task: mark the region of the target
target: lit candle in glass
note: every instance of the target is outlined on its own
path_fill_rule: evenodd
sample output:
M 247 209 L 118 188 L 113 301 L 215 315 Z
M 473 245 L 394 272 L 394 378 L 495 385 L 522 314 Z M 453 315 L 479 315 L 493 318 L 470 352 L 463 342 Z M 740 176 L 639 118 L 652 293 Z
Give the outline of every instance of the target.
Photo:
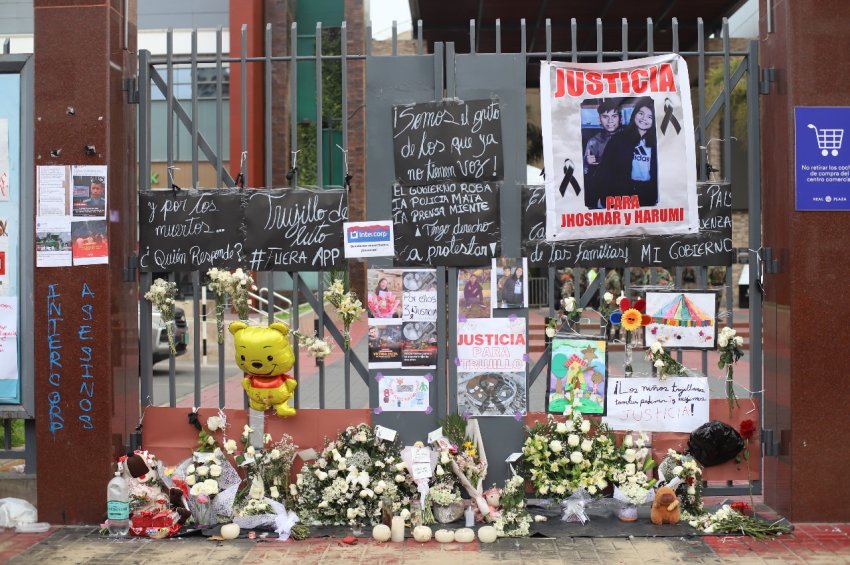
M 395 516 L 392 518 L 391 533 L 391 542 L 403 542 L 405 533 L 405 526 L 404 519 L 399 516 Z

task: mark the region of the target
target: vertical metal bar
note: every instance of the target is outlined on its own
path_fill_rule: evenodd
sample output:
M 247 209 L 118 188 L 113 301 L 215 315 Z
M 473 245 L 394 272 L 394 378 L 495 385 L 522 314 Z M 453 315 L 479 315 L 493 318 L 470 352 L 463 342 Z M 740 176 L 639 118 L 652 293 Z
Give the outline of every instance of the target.
M 241 158 L 248 150 L 248 136 L 247 132 L 248 128 L 248 88 L 247 43 L 247 23 L 241 26 L 240 66 L 241 92 L 241 125 L 240 152 L 240 172 L 244 186 L 248 186 L 247 171 L 247 158 Z
M 226 404 L 225 369 L 225 346 L 222 339 L 222 343 L 218 343 L 218 404 L 220 408 L 224 408 Z M 218 300 L 224 298 L 216 298 Z M 216 305 L 218 308 L 218 303 Z
M 290 328 L 297 331 L 299 330 L 299 317 L 298 315 L 300 303 L 300 291 L 299 274 L 295 272 L 290 273 L 292 280 L 292 308 L 293 314 L 290 320 Z M 294 364 L 295 375 L 300 373 L 300 353 L 298 347 L 293 349 L 295 366 Z M 297 409 L 300 405 L 300 394 L 299 387 L 294 390 L 293 406 Z
M 25 444 L 24 456 L 25 458 L 25 473 L 30 474 L 36 473 L 36 428 L 34 419 L 26 419 L 24 422 Z
M 347 151 L 348 143 L 348 59 L 347 36 L 347 27 L 346 22 L 343 22 L 341 32 L 341 108 L 342 130 L 342 148 Z M 344 170 L 343 174 L 347 173 Z
M 774 8 L 773 4 L 773 0 L 766 0 L 766 23 L 767 33 L 773 33 L 775 30 L 774 25 L 773 12 Z
M 265 53 L 264 68 L 265 72 L 264 83 L 264 107 L 265 111 L 264 118 L 264 129 L 265 136 L 264 151 L 265 155 L 264 162 L 265 173 L 264 178 L 264 184 L 266 188 L 272 188 L 274 183 L 273 181 L 272 162 L 273 158 L 272 113 L 272 59 L 272 24 L 267 22 L 265 32 L 265 42 L 264 49 Z
M 370 20 L 366 26 L 365 41 L 365 51 L 367 56 L 370 56 L 372 53 L 371 47 L 372 41 L 372 25 Z
M 442 314 L 438 314 L 437 325 L 438 359 L 446 359 L 446 349 L 449 320 L 457 320 L 457 300 L 448 300 L 449 310 L 443 310 Z M 456 399 L 456 383 L 454 387 L 448 386 L 448 390 L 442 390 L 443 386 L 438 386 L 436 392 L 436 410 L 438 418 L 445 418 L 447 414 L 447 399 L 452 398 Z M 437 297 L 446 296 L 446 282 L 447 268 L 441 265 L 437 270 Z M 449 382 L 446 373 L 446 363 L 439 363 L 437 369 L 436 382 L 441 385 Z M 450 277 L 454 273 L 454 293 L 448 296 L 457 296 L 457 269 L 451 267 L 448 271 Z M 449 281 L 448 289 L 452 289 L 452 281 Z M 455 309 L 454 315 L 451 314 L 451 308 Z M 450 367 L 456 367 L 454 363 L 450 363 Z M 453 342 L 453 347 L 458 347 Z
M 417 44 L 416 51 L 417 55 L 423 55 L 423 22 L 420 18 L 417 22 L 417 39 L 416 46 Z
M 699 127 L 699 137 L 697 140 L 697 146 L 702 148 L 698 151 L 699 157 L 699 163 L 698 180 L 706 180 L 706 171 L 707 149 L 704 149 L 707 143 L 708 137 L 706 133 L 707 124 L 705 114 L 705 59 L 704 28 L 702 18 L 698 18 L 697 22 L 698 32 L 698 105 Z
M 192 292 L 193 314 L 193 323 L 194 381 L 194 406 L 201 406 L 201 315 L 200 306 L 201 292 L 201 281 L 200 272 L 196 270 L 192 272 L 193 294 Z
M 448 374 L 444 382 L 448 383 L 446 394 L 440 396 L 448 397 L 447 409 L 449 414 L 458 413 L 457 383 L 458 375 L 458 368 L 454 360 L 458 357 L 457 340 L 440 339 L 438 332 L 438 344 L 449 343 L 448 352 Z M 457 302 L 458 285 L 456 268 L 450 268 L 448 272 L 448 296 L 453 298 L 448 300 L 448 317 L 444 325 L 444 331 L 457 334 L 457 323 L 458 317 Z M 441 278 L 438 274 L 438 285 L 445 285 L 445 274 Z M 445 273 L 446 267 L 438 267 L 438 273 Z M 438 403 L 438 415 L 440 407 Z
M 629 58 L 628 53 L 628 22 L 626 18 L 622 18 L 621 23 L 621 31 L 622 53 L 622 60 L 626 61 Z
M 138 66 L 138 84 L 139 96 L 138 133 L 139 183 L 140 190 L 150 190 L 150 78 L 149 74 L 150 54 L 148 50 L 140 50 Z M 152 345 L 151 339 L 152 317 L 152 307 L 149 301 L 140 298 L 139 304 L 140 376 L 140 392 L 142 408 L 152 403 Z M 140 296 L 144 295 L 149 289 L 151 284 L 151 273 L 141 272 L 139 284 Z
M 4 418 L 3 422 L 4 434 L 4 442 L 3 440 L 5 450 L 12 450 L 12 427 L 13 419 L 9 418 Z
M 476 53 L 476 28 L 474 19 L 469 19 L 469 30 L 470 46 L 469 50 L 470 54 Z
M 723 125 L 723 169 L 721 178 L 731 180 L 732 176 L 732 138 L 731 104 L 730 69 L 731 62 L 730 55 L 730 45 L 728 19 L 723 17 L 722 30 L 723 36 L 722 40 L 723 48 L 723 86 L 724 102 Z
M 3 43 L 3 53 L 7 55 L 11 53 L 11 42 L 10 38 L 6 38 Z
M 174 160 L 174 91 L 173 86 L 174 82 L 173 69 L 173 30 L 169 28 L 166 38 L 166 77 L 167 81 L 166 90 L 166 131 L 167 135 L 166 144 L 166 151 L 167 179 L 166 186 L 170 189 L 172 184 Z
M 763 333 L 762 320 L 762 309 L 758 250 L 762 246 L 761 231 L 761 192 L 759 111 L 759 90 L 758 41 L 750 41 L 747 58 L 748 68 L 747 106 L 748 124 L 748 211 L 750 220 L 748 229 L 749 255 L 749 282 L 750 368 L 750 389 L 754 391 L 753 395 L 759 402 L 760 421 L 763 422 L 764 407 L 760 404 L 763 400 L 762 387 L 762 337 Z
M 551 19 L 546 17 L 545 24 L 545 37 L 546 51 L 547 61 L 551 61 L 552 45 L 552 36 Z
M 570 22 L 571 36 L 571 62 L 577 62 L 578 58 L 577 39 L 577 23 L 575 18 L 571 18 Z
M 502 54 L 501 37 L 501 21 L 497 17 L 495 26 L 496 42 L 496 54 Z
M 168 372 L 169 394 L 169 407 L 176 407 L 176 359 L 175 355 L 170 353 L 168 360 Z M 168 280 L 171 282 L 176 282 L 176 273 L 171 271 L 168 275 Z
M 323 145 L 322 141 L 323 133 L 323 116 L 322 112 L 323 108 L 322 71 L 322 39 L 321 35 L 322 31 L 321 22 L 317 22 L 315 32 L 315 61 L 316 83 L 316 184 L 320 187 L 324 187 L 323 178 Z
M 526 21 L 523 17 L 520 22 L 520 26 L 521 36 L 520 40 L 521 46 L 520 45 L 522 56 L 523 54 L 523 59 L 526 59 L 527 41 L 527 34 Z
M 392 26 L 392 33 L 391 50 L 392 56 L 397 56 L 397 41 L 398 37 L 397 32 L 397 21 L 393 19 Z
M 446 92 L 446 98 L 454 98 L 456 95 L 456 86 L 455 73 L 451 72 L 445 72 Z M 453 65 L 455 58 L 455 47 L 454 42 L 448 42 L 445 44 L 446 60 L 448 65 Z M 438 65 L 440 65 L 440 77 L 442 77 L 442 63 L 438 61 Z M 442 89 L 442 80 L 440 83 L 440 92 Z M 435 73 L 437 70 L 435 67 Z
M 290 143 L 291 153 L 289 157 L 291 165 L 295 164 L 295 156 L 298 150 L 297 127 L 297 22 L 291 23 L 290 42 L 290 107 Z M 298 175 L 296 170 L 291 182 L 291 187 L 297 187 Z
M 222 187 L 224 184 L 223 168 L 222 163 L 224 159 L 223 144 L 223 75 L 222 52 L 222 28 L 220 25 L 216 31 L 216 150 L 218 157 L 216 161 L 216 187 Z
M 601 18 L 596 18 L 596 30 L 597 52 L 597 62 L 603 62 L 603 26 Z
M 675 16 L 672 20 L 672 49 L 674 53 L 679 54 L 679 39 L 678 24 L 678 20 Z
M 647 24 L 647 51 L 649 56 L 654 55 L 654 23 L 652 18 L 647 18 L 646 22 Z
M 320 307 L 318 312 L 316 312 L 317 320 L 317 337 L 322 340 L 324 336 L 324 324 L 325 320 L 324 303 L 324 294 L 325 272 L 318 272 L 317 291 L 317 296 Z M 319 370 L 319 408 L 322 409 L 326 408 L 326 402 L 325 398 L 326 392 L 325 365 L 323 361 L 317 359 L 316 363 Z M 299 312 L 295 311 L 291 316 L 299 316 Z
M 192 92 L 191 97 L 192 109 L 192 126 L 191 130 L 192 142 L 192 187 L 197 189 L 199 182 L 199 170 L 198 161 L 199 157 L 198 146 L 198 135 L 199 129 L 198 125 L 199 117 L 198 92 L 198 81 L 197 77 L 198 67 L 197 30 L 193 29 L 191 35 L 191 84 Z

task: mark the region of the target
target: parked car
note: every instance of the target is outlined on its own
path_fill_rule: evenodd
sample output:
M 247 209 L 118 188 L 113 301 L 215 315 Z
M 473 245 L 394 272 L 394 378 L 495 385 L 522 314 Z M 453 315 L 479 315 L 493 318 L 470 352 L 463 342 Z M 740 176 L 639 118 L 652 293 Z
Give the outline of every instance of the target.
M 170 349 L 167 331 L 165 324 L 161 321 L 161 314 L 155 307 L 152 311 L 151 341 L 152 351 L 152 364 L 168 359 L 170 355 Z M 174 338 L 177 357 L 187 352 L 189 340 L 189 334 L 187 330 L 187 322 L 183 308 L 176 307 L 175 310 L 175 321 Z

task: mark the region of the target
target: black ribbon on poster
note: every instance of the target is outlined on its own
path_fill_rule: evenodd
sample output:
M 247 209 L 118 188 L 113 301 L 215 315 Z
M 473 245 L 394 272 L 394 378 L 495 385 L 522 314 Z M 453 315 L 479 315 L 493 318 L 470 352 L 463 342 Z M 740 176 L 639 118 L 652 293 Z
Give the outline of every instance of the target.
M 501 182 L 468 182 L 453 181 L 422 186 L 405 186 L 397 184 L 393 188 L 392 207 L 396 266 L 472 266 L 489 265 L 492 258 L 501 255 L 500 202 Z
M 664 101 L 664 117 L 661 126 L 662 133 L 666 135 L 667 127 L 672 123 L 673 127 L 678 135 L 681 130 L 681 126 L 673 112 L 673 105 L 669 98 Z
M 571 159 L 565 159 L 563 170 L 564 172 L 564 177 L 560 185 L 559 190 L 562 197 L 565 196 L 568 186 L 572 186 L 577 196 L 581 193 L 581 188 L 577 180 L 575 179 L 574 174 L 575 169 Z
M 151 272 L 205 270 L 212 267 L 233 268 L 241 266 L 244 258 L 243 239 L 241 231 L 242 214 L 233 212 L 241 209 L 241 196 L 238 190 L 225 189 L 221 190 L 174 190 L 141 191 L 139 195 L 139 229 L 140 249 L 139 266 L 142 271 Z
M 695 234 L 646 236 L 580 240 L 548 243 L 545 239 L 545 190 L 542 185 L 522 186 L 522 221 L 523 255 L 527 257 L 529 266 L 542 267 L 592 267 L 667 266 L 712 266 L 731 265 L 736 259 L 736 253 L 732 243 L 731 203 L 732 199 L 731 186 L 727 183 L 698 183 L 699 232 Z
M 503 179 L 501 111 L 498 99 L 464 101 L 451 100 L 393 106 L 393 151 L 396 180 L 405 185 L 424 185 L 447 180 L 478 181 L 498 181 Z
M 326 270 L 339 266 L 344 262 L 343 249 L 343 223 L 348 221 L 348 208 L 347 193 L 346 189 L 320 190 L 299 188 L 295 189 L 272 189 L 247 192 L 244 212 L 246 229 L 245 243 L 246 265 L 250 271 Z
M 140 270 L 150 272 L 204 270 L 214 267 L 232 269 L 239 267 L 254 271 L 325 270 L 340 265 L 343 260 L 343 224 L 348 218 L 347 191 L 343 189 L 328 190 L 288 189 L 233 189 L 166 191 L 141 191 L 140 196 L 139 229 L 140 233 Z

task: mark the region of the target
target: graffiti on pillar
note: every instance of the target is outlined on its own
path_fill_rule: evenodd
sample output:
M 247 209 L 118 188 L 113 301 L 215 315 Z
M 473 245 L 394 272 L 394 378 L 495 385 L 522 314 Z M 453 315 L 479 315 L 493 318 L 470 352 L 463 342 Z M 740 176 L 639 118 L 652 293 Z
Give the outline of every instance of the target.
M 84 343 L 94 341 L 94 302 L 95 294 L 91 289 L 88 284 L 84 282 L 82 287 L 81 298 L 82 323 L 79 328 L 79 338 L 82 343 L 80 349 L 80 365 L 81 375 L 79 408 L 81 412 L 78 418 L 84 430 L 93 430 L 94 426 L 92 415 L 94 392 L 94 376 L 92 372 L 93 364 L 92 345 Z
M 48 284 L 47 301 L 47 335 L 49 355 L 49 383 L 51 387 L 48 394 L 49 412 L 49 430 L 54 435 L 64 428 L 64 418 L 62 413 L 61 396 L 62 362 L 62 337 L 61 333 L 62 309 L 61 296 L 58 283 Z

